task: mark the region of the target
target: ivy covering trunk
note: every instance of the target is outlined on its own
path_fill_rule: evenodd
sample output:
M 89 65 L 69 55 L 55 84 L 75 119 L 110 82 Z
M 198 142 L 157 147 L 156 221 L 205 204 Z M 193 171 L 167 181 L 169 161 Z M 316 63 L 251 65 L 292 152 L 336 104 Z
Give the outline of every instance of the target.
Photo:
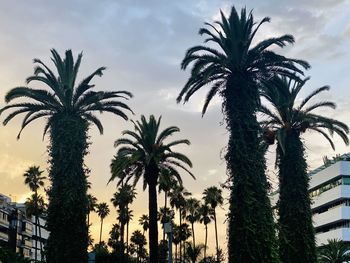
M 48 192 L 49 198 L 49 202 L 47 223 L 50 230 L 50 235 L 47 244 L 48 248 L 47 263 L 60 263 L 64 262 L 77 263 L 87 262 L 88 232 L 86 221 L 86 216 L 88 212 L 87 187 L 87 182 L 84 168 L 84 157 L 87 153 L 88 146 L 87 141 L 87 137 L 88 123 L 78 116 L 71 115 L 61 116 L 59 115 L 52 118 L 52 124 L 50 134 L 51 145 L 49 149 L 50 161 L 49 159 L 50 167 L 49 176 L 52 186 Z
M 284 152 L 278 145 L 279 157 L 279 161 L 278 166 L 279 170 L 280 192 L 278 205 L 279 217 L 279 233 L 280 255 L 282 263 L 297 263 L 301 262 L 316 263 L 315 236 L 312 221 L 312 212 L 310 207 L 311 203 L 308 191 L 309 181 L 307 174 L 307 164 L 304 155 L 304 147 L 299 136 L 295 130 L 291 130 L 286 133 L 286 139 L 284 145 Z
M 230 134 L 226 156 L 226 159 L 228 167 L 231 192 L 229 203 L 230 208 L 229 221 L 228 246 L 229 263 L 270 263 L 277 262 L 277 252 L 273 218 L 270 203 L 267 195 L 268 185 L 265 174 L 265 163 L 264 152 L 260 146 L 260 141 L 258 137 L 260 131 L 260 127 L 256 117 L 259 102 L 258 89 L 253 84 L 248 82 L 246 77 L 241 75 L 241 77 L 233 77 L 227 82 L 228 87 L 223 92 L 225 117 L 226 115 L 227 128 Z

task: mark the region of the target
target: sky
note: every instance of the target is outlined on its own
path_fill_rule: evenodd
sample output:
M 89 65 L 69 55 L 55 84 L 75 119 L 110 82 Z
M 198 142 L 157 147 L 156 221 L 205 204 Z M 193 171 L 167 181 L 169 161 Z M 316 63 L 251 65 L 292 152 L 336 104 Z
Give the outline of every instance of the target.
M 226 181 L 226 171 L 223 156 L 228 135 L 223 124 L 220 98 L 215 99 L 202 119 L 201 111 L 205 90 L 197 93 L 187 105 L 177 104 L 175 99 L 190 73 L 180 69 L 180 63 L 187 49 L 203 42 L 197 31 L 207 22 L 211 22 L 219 18 L 219 9 L 228 14 L 233 1 L 203 0 L 179 0 L 175 1 L 155 0 L 98 0 L 63 0 L 59 1 L 25 0 L 10 1 L 0 0 L 0 106 L 4 105 L 3 97 L 10 88 L 25 85 L 25 78 L 33 73 L 32 58 L 39 58 L 50 64 L 50 49 L 55 47 L 61 54 L 68 48 L 76 54 L 82 51 L 84 55 L 80 72 L 80 79 L 102 65 L 108 67 L 102 78 L 97 78 L 93 81 L 98 90 L 129 90 L 136 96 L 128 103 L 135 113 L 132 119 L 138 119 L 141 114 L 162 116 L 162 128 L 176 124 L 182 131 L 175 137 L 190 139 L 191 146 L 178 148 L 190 157 L 194 165 L 192 170 L 197 179 L 195 181 L 183 173 L 184 186 L 196 197 L 200 199 L 205 188 Z M 313 67 L 304 74 L 312 77 L 300 95 L 300 100 L 314 89 L 324 85 L 330 85 L 332 90 L 320 98 L 334 100 L 338 106 L 336 110 L 321 113 L 350 124 L 350 77 L 349 72 L 350 48 L 350 0 L 313 0 L 305 1 L 271 0 L 261 1 L 257 0 L 243 1 L 234 1 L 237 8 L 246 7 L 253 10 L 256 20 L 268 16 L 272 18 L 271 24 L 265 24 L 257 36 L 258 40 L 287 33 L 294 35 L 296 42 L 293 46 L 276 51 L 288 56 L 307 60 Z M 20 140 L 16 140 L 21 117 L 4 127 L 0 127 L 0 193 L 11 195 L 12 199 L 19 202 L 24 201 L 31 194 L 23 182 L 23 173 L 30 165 L 40 165 L 47 175 L 47 140 L 42 140 L 44 121 L 38 121 L 24 131 Z M 116 150 L 112 145 L 124 129 L 132 129 L 131 123 L 104 113 L 101 117 L 105 131 L 101 137 L 95 127 L 90 130 L 91 141 L 90 152 L 86 159 L 86 164 L 91 170 L 92 193 L 102 202 L 108 202 L 116 189 L 114 183 L 106 184 L 110 176 L 109 165 Z M 313 169 L 322 164 L 322 157 L 350 151 L 337 137 L 335 153 L 319 135 L 310 133 L 304 136 L 309 169 Z M 139 184 L 137 198 L 132 207 L 135 219 L 131 225 L 131 232 L 139 227 L 137 221 L 142 214 L 147 213 L 147 195 Z M 220 246 L 226 247 L 225 224 L 226 205 L 218 212 Z M 268 154 L 268 174 L 272 184 L 276 186 L 273 148 Z M 110 227 L 115 221 L 116 213 L 111 205 L 111 213 L 105 220 L 103 237 L 107 240 Z M 97 215 L 92 215 L 92 236 L 98 241 L 99 222 Z M 214 227 L 209 225 L 209 245 L 211 252 L 214 247 Z M 199 242 L 204 242 L 204 226 L 197 224 Z M 162 193 L 158 198 L 161 205 L 163 198 Z

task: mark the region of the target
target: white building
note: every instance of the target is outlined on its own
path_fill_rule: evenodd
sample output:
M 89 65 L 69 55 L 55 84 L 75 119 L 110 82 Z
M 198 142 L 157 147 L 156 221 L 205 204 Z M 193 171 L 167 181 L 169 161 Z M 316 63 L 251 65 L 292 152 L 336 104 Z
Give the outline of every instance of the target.
M 350 155 L 343 155 L 333 160 L 309 173 L 310 179 L 310 183 L 309 187 L 312 200 L 313 223 L 315 228 L 317 246 L 318 245 L 326 244 L 328 239 L 339 239 L 350 243 L 350 161 L 346 161 L 350 156 Z M 278 199 L 278 194 L 274 194 L 271 199 L 272 206 L 275 206 Z

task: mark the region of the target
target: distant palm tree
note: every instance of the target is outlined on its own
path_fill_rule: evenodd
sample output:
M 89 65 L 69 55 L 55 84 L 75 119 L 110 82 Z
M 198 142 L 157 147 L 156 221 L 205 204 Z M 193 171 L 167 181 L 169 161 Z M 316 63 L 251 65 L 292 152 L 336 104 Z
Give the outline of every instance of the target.
M 187 211 L 187 215 L 186 217 L 187 221 L 191 223 L 192 234 L 193 244 L 194 248 L 196 246 L 195 237 L 194 223 L 199 221 L 200 217 L 199 211 L 200 205 L 200 201 L 194 198 L 190 198 L 186 200 L 185 210 Z
M 178 183 L 182 184 L 182 180 L 181 177 L 177 178 L 173 176 L 169 170 L 163 170 L 160 172 L 158 185 L 159 193 L 162 191 L 164 192 L 164 210 L 162 211 L 167 211 L 168 195 L 168 194 L 172 188 L 173 187 Z M 163 240 L 165 240 L 165 236 L 164 223 L 167 223 L 165 222 L 166 221 L 162 222 L 163 226 Z M 163 218 L 167 218 L 166 215 L 163 215 Z
M 167 143 L 165 142 L 167 138 L 175 133 L 180 131 L 179 127 L 171 126 L 161 131 L 159 130 L 161 118 L 157 120 L 152 114 L 148 121 L 142 114 L 141 121 L 132 122 L 134 123 L 135 132 L 128 130 L 124 131 L 122 135 L 127 135 L 132 138 L 122 138 L 115 141 L 115 146 L 119 148 L 115 157 L 116 161 L 120 166 L 112 176 L 111 181 L 120 174 L 124 173 L 127 168 L 131 171 L 128 175 L 127 181 L 133 177 L 135 186 L 141 177 L 144 177 L 144 190 L 148 185 L 149 199 L 149 240 L 150 262 L 156 262 L 158 255 L 158 242 L 157 209 L 157 186 L 160 170 L 166 169 L 172 172 L 175 176 L 180 177 L 179 172 L 175 169 L 180 168 L 184 170 L 194 177 L 187 167 L 193 167 L 191 162 L 184 154 L 171 150 L 175 146 L 183 144 L 189 145 L 191 143 L 187 140 L 178 140 Z
M 130 240 L 132 244 L 134 244 L 135 245 L 137 249 L 136 251 L 137 257 L 137 261 L 138 263 L 141 262 L 141 258 L 143 257 L 144 253 L 141 253 L 145 250 L 144 247 L 147 243 L 145 236 L 140 232 L 142 231 L 137 230 L 133 232 Z
M 340 240 L 336 239 L 329 239 L 327 244 L 325 244 L 318 249 L 319 250 L 318 257 L 319 263 L 339 263 L 350 262 L 350 245 Z
M 96 205 L 96 211 L 101 220 L 100 235 L 99 242 L 101 245 L 102 238 L 103 220 L 109 215 L 110 211 L 109 207 L 107 203 L 103 202 Z
M 295 71 L 302 72 L 297 66 L 308 68 L 309 64 L 304 61 L 292 59 L 276 54 L 273 50 L 273 46 L 282 47 L 294 43 L 294 38 L 290 35 L 284 35 L 280 37 L 265 39 L 260 42 L 256 41 L 256 34 L 262 24 L 269 22 L 270 18 L 263 18 L 260 23 L 255 23 L 252 12 L 242 8 L 240 16 L 234 6 L 227 17 L 221 11 L 221 19 L 213 24 L 206 23 L 207 28 L 201 28 L 199 34 L 209 37 L 204 41 L 217 45 L 217 49 L 207 45 L 194 46 L 188 50 L 181 64 L 182 70 L 192 65 L 191 75 L 178 96 L 177 102 L 186 102 L 199 90 L 209 87 L 202 111 L 204 115 L 209 104 L 216 95 L 220 95 L 223 100 L 222 109 L 225 116 L 229 137 L 227 151 L 225 156 L 229 175 L 229 182 L 232 183 L 230 200 L 228 224 L 228 246 L 229 262 L 250 262 L 269 263 L 277 261 L 277 256 L 275 252 L 276 244 L 272 211 L 267 193 L 268 185 L 265 175 L 265 162 L 264 153 L 260 149 L 260 142 L 259 138 L 260 128 L 256 116 L 260 103 L 258 90 L 260 82 L 276 74 L 293 75 Z
M 215 186 L 211 186 L 204 190 L 203 195 L 204 202 L 210 206 L 212 208 L 215 227 L 216 250 L 217 261 L 219 262 L 219 250 L 217 225 L 216 210 L 217 206 L 219 206 L 223 205 L 223 201 L 222 190 Z
M 279 216 L 279 245 L 280 255 L 282 262 L 287 263 L 295 262 L 296 258 L 302 262 L 316 262 L 316 254 L 314 230 L 312 220 L 311 202 L 308 189 L 309 187 L 309 178 L 307 174 L 307 163 L 305 157 L 305 150 L 303 141 L 301 135 L 308 131 L 313 131 L 318 133 L 324 137 L 334 149 L 334 145 L 327 132 L 332 135 L 334 133 L 340 136 L 347 145 L 349 142 L 347 135 L 349 131 L 347 125 L 339 121 L 314 113 L 317 109 L 335 108 L 335 103 L 328 101 L 323 101 L 309 104 L 310 100 L 322 92 L 329 90 L 329 87 L 325 86 L 315 90 L 307 96 L 297 106 L 298 95 L 308 79 L 301 81 L 297 81 L 284 77 L 277 76 L 267 82 L 264 82 L 261 93 L 267 100 L 271 106 L 269 107 L 261 106 L 261 112 L 268 118 L 261 122 L 265 130 L 265 139 L 272 144 L 277 139 L 277 160 L 276 164 L 279 169 L 279 200 L 277 205 Z
M 118 208 L 118 217 L 120 224 L 120 230 L 121 234 L 120 236 L 121 240 L 120 240 L 123 247 L 125 242 L 124 243 L 125 225 L 127 228 L 127 242 L 126 242 L 128 245 L 128 237 L 129 215 L 129 205 L 132 203 L 136 196 L 136 192 L 134 186 L 131 185 L 126 183 L 126 184 L 122 183 L 119 187 L 111 200 L 112 203 L 114 207 Z M 124 254 L 124 249 L 123 252 Z
M 205 248 L 203 244 L 196 246 L 194 245 L 189 242 L 186 242 L 186 244 L 185 249 L 186 247 L 185 254 L 185 262 L 192 263 L 200 262 L 199 261 L 202 254 L 203 249 Z
M 87 195 L 88 201 L 88 208 L 87 221 L 87 225 L 89 229 L 90 226 L 90 213 L 95 211 L 97 203 L 97 201 L 98 201 L 96 197 L 91 194 L 89 194 Z
M 207 248 L 208 232 L 208 225 L 213 217 L 214 213 L 214 209 L 213 209 L 206 203 L 203 204 L 202 203 L 199 209 L 199 213 L 200 217 L 199 222 L 205 225 L 205 236 L 204 253 L 204 259 L 208 258 L 207 257 L 206 252 Z
M 118 99 L 128 99 L 133 95 L 125 91 L 91 91 L 96 86 L 90 83 L 95 76 L 102 76 L 105 67 L 100 67 L 76 85 L 76 81 L 82 58 L 81 52 L 75 61 L 71 50 L 66 50 L 64 59 L 52 48 L 51 53 L 56 72 L 53 71 L 39 59 L 34 59 L 35 66 L 34 75 L 26 79 L 27 83 L 37 82 L 44 85 L 45 89 L 22 87 L 13 88 L 5 95 L 6 106 L 1 109 L 0 113 L 9 110 L 13 110 L 3 121 L 4 125 L 20 114 L 25 114 L 18 137 L 26 126 L 40 118 L 46 118 L 46 124 L 44 128 L 44 135 L 49 131 L 50 137 L 48 152 L 50 167 L 49 175 L 52 185 L 48 192 L 49 200 L 47 223 L 50 234 L 47 245 L 47 259 L 50 263 L 73 262 L 87 262 L 88 232 L 86 224 L 86 217 L 88 212 L 87 183 L 84 165 L 84 158 L 88 152 L 88 131 L 91 124 L 96 125 L 100 132 L 103 133 L 103 127 L 100 121 L 93 113 L 98 112 L 110 112 L 127 120 L 126 111 L 130 111 L 129 107 Z M 26 100 L 16 103 L 12 102 L 23 97 Z
M 145 235 L 145 232 L 148 230 L 149 226 L 149 219 L 148 215 L 144 214 L 140 217 L 139 221 L 139 225 L 141 225 L 143 230 L 143 235 Z
M 182 225 L 183 211 L 185 207 L 186 203 L 186 197 L 190 196 L 191 194 L 181 185 L 174 185 L 170 192 L 169 193 L 170 200 L 170 204 L 172 208 L 176 208 L 178 210 L 179 218 L 179 226 L 181 226 Z M 179 253 L 179 257 L 181 261 L 182 259 L 182 243 L 180 239 Z
M 40 167 L 38 166 L 32 166 L 28 168 L 23 175 L 25 178 L 25 184 L 29 186 L 30 190 L 34 192 L 34 193 L 32 197 L 32 201 L 34 201 L 34 209 L 32 215 L 34 215 L 35 219 L 35 235 L 37 236 L 35 239 L 35 254 L 34 258 L 37 263 L 37 253 L 38 247 L 37 243 L 38 241 L 38 237 L 39 235 L 40 240 L 41 252 L 40 250 L 41 256 L 41 260 L 43 260 L 43 256 L 42 245 L 41 236 L 40 234 L 38 235 L 38 226 L 40 229 L 40 224 L 39 215 L 41 214 L 39 208 L 39 199 L 38 191 L 40 187 L 44 187 L 44 180 L 47 178 L 44 176 L 42 176 L 43 171 L 40 171 Z

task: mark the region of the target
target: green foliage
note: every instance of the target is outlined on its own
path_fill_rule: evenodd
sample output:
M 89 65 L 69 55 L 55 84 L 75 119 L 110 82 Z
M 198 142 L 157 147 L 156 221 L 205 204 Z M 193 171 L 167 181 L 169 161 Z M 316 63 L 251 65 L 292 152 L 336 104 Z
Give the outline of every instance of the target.
M 272 46 L 283 47 L 294 42 L 294 38 L 290 35 L 267 39 L 256 43 L 255 37 L 261 25 L 271 20 L 265 17 L 258 24 L 254 20 L 252 12 L 247 13 L 246 9 L 242 8 L 240 16 L 233 6 L 230 14 L 227 18 L 221 11 L 221 19 L 213 24 L 206 23 L 207 28 L 201 28 L 199 33 L 208 37 L 205 41 L 217 45 L 218 49 L 203 45 L 195 46 L 189 49 L 186 54 L 181 66 L 184 70 L 192 64 L 191 75 L 177 98 L 178 102 L 182 101 L 187 102 L 194 93 L 206 86 L 210 87 L 205 100 L 202 112 L 204 114 L 213 97 L 218 94 L 223 98 L 223 110 L 229 134 L 229 139 L 226 156 L 230 187 L 228 248 L 229 262 L 246 262 L 272 263 L 277 261 L 276 244 L 272 214 L 267 192 L 268 185 L 265 175 L 265 162 L 264 155 L 261 149 L 259 137 L 260 129 L 256 116 L 260 101 L 258 89 L 261 81 L 269 79 L 276 74 L 294 76 L 295 72 L 302 73 L 298 66 L 308 68 L 309 64 L 304 61 L 287 58 L 272 51 Z
M 49 196 L 48 218 L 47 222 L 50 235 L 47 246 L 48 250 L 47 260 L 51 263 L 66 262 L 79 263 L 87 261 L 88 233 L 86 223 L 86 217 L 88 210 L 86 172 L 84 168 L 84 156 L 88 153 L 87 132 L 90 124 L 95 124 L 102 134 L 103 128 L 101 123 L 93 112 L 110 112 L 127 120 L 126 111 L 131 111 L 127 105 L 119 100 L 131 98 L 132 94 L 126 91 L 98 92 L 93 91 L 94 85 L 90 83 L 95 76 L 102 76 L 105 67 L 99 68 L 76 85 L 76 81 L 83 54 L 79 54 L 75 62 L 71 50 L 66 50 L 64 59 L 60 57 L 56 50 L 52 49 L 51 52 L 56 72 L 53 71 L 39 59 L 34 59 L 35 66 L 34 75 L 27 78 L 27 83 L 37 82 L 44 85 L 46 89 L 37 89 L 26 87 L 15 87 L 5 95 L 6 106 L 1 109 L 0 114 L 5 111 L 12 110 L 3 120 L 4 126 L 15 117 L 21 114 L 25 114 L 22 123 L 18 138 L 25 127 L 39 118 L 46 118 L 46 124 L 44 128 L 44 136 L 49 130 L 50 136 L 49 157 L 50 171 L 49 178 L 52 184 L 48 192 Z M 25 102 L 13 103 L 18 99 L 25 99 Z
M 350 248 L 350 245 L 340 240 L 334 239 L 330 239 L 327 244 L 324 245 L 318 248 L 318 262 L 321 263 L 338 263 L 349 262 L 350 260 L 350 256 L 349 252 Z
M 133 178 L 135 186 L 142 176 L 144 189 L 148 186 L 149 198 L 149 240 L 150 262 L 156 262 L 158 255 L 158 237 L 157 214 L 158 209 L 157 202 L 157 194 L 156 187 L 158 182 L 160 171 L 165 170 L 169 171 L 181 182 L 181 178 L 177 168 L 181 168 L 193 176 L 188 167 L 192 167 L 192 164 L 188 157 L 181 153 L 173 151 L 174 146 L 185 144 L 188 145 L 191 143 L 187 140 L 176 140 L 166 144 L 166 140 L 172 135 L 181 130 L 175 126 L 171 126 L 161 131 L 159 128 L 161 119 L 156 120 L 152 114 L 148 121 L 142 114 L 141 121 L 133 122 L 135 131 L 126 130 L 122 133 L 128 137 L 119 139 L 115 141 L 115 145 L 118 149 L 117 153 L 112 162 L 112 176 L 110 181 L 115 179 L 124 180 L 126 175 L 126 182 Z
M 191 263 L 195 263 L 199 261 L 200 261 L 201 257 L 202 257 L 202 253 L 204 249 L 204 245 L 199 245 L 195 246 L 191 243 L 190 242 L 186 242 L 185 249 L 185 262 Z
M 0 246 L 0 262 L 5 263 L 29 263 L 32 261 L 28 258 L 25 258 L 21 255 L 13 252 L 7 249 Z
M 301 135 L 307 131 L 315 131 L 322 135 L 331 145 L 334 149 L 334 145 L 327 132 L 338 134 L 347 145 L 349 141 L 346 134 L 350 131 L 345 124 L 334 119 L 328 118 L 312 112 L 317 109 L 328 108 L 335 109 L 335 103 L 328 101 L 317 102 L 309 105 L 310 100 L 322 92 L 329 90 L 329 87 L 325 86 L 317 89 L 303 99 L 299 105 L 297 105 L 298 95 L 308 79 L 297 81 L 285 77 L 275 76 L 274 78 L 263 83 L 261 91 L 261 95 L 270 103 L 271 107 L 261 106 L 261 112 L 268 118 L 261 122 L 265 131 L 264 138 L 267 144 L 273 144 L 277 139 L 277 145 L 276 164 L 279 169 L 279 201 L 277 205 L 279 216 L 279 248 L 281 261 L 285 263 L 292 263 L 297 261 L 308 262 L 316 262 L 315 238 L 312 221 L 311 203 L 308 191 L 309 181 L 307 173 L 307 166 L 304 147 L 301 137 Z

